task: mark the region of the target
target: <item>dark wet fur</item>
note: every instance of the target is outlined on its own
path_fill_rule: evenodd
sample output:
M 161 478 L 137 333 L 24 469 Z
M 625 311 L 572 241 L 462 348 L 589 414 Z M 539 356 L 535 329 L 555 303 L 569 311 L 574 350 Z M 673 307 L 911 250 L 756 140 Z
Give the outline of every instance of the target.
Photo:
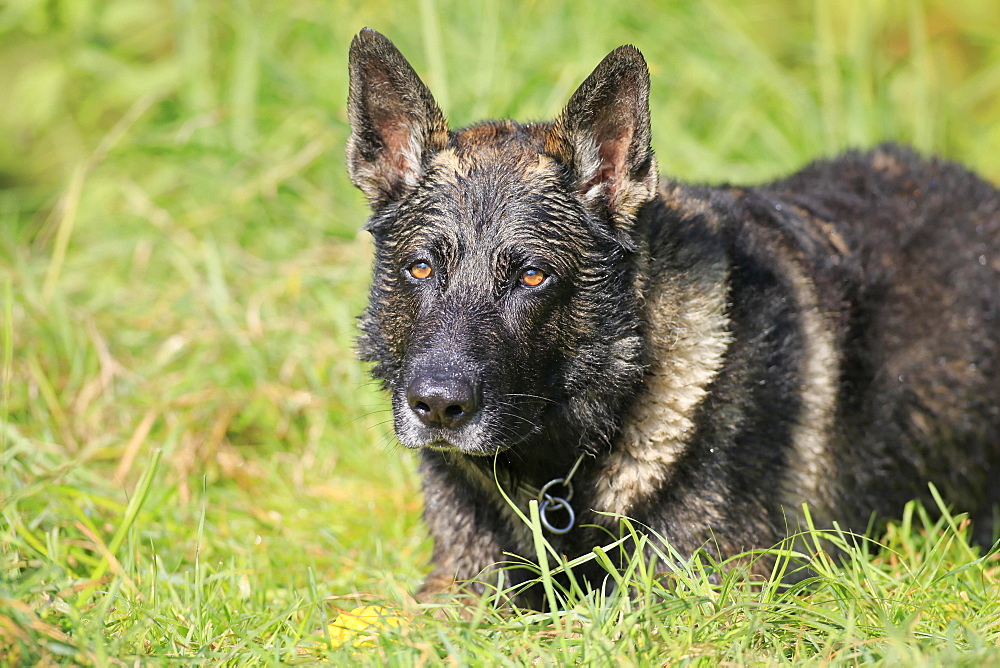
M 495 477 L 523 507 L 529 490 L 566 474 L 578 456 L 585 455 L 576 483 L 577 528 L 549 539 L 561 553 L 574 557 L 606 542 L 611 522 L 593 511 L 624 512 L 659 533 L 684 555 L 704 548 L 723 557 L 775 544 L 794 528 L 803 500 L 818 520 L 864 531 L 873 515 L 890 519 L 913 497 L 929 501 L 928 481 L 958 510 L 973 513 L 980 542 L 993 540 L 993 509 L 1000 497 L 1000 192 L 958 165 L 889 145 L 813 164 L 787 179 L 759 187 L 702 187 L 657 180 L 656 161 L 649 146 L 648 75 L 640 53 L 629 46 L 614 51 L 586 80 L 554 123 L 487 122 L 451 132 L 427 89 L 388 39 L 366 29 L 352 43 L 349 163 L 352 179 L 370 198 L 375 257 L 369 306 L 361 320 L 360 353 L 391 394 L 399 442 L 421 450 L 427 522 L 434 540 L 434 570 L 421 593 L 426 598 L 452 587 L 453 580 L 477 580 L 508 552 L 530 557 L 534 547 L 496 488 Z M 658 404 L 678 428 L 662 438 L 642 408 Z M 524 269 L 543 271 L 548 280 L 536 288 L 519 282 Z M 418 262 L 433 270 L 429 279 L 418 279 L 409 271 Z M 650 467 L 622 453 L 634 451 L 659 463 Z M 603 574 L 597 568 L 579 573 L 597 585 Z M 752 568 L 766 575 L 769 562 L 760 559 Z

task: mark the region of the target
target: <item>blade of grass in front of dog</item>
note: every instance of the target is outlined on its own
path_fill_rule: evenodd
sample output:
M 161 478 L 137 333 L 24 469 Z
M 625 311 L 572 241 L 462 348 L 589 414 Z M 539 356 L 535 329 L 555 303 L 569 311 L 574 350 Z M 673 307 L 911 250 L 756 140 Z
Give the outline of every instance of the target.
M 530 524 L 541 580 L 549 607 L 553 614 L 553 620 L 558 624 L 558 616 L 554 614 L 558 610 L 558 606 L 549 565 L 546 549 L 552 549 L 544 538 L 537 501 L 533 498 L 529 503 Z
M 961 533 L 959 526 L 937 488 L 934 484 L 929 483 L 929 488 L 932 496 L 940 512 L 942 517 L 950 528 L 953 535 L 958 535 Z M 975 560 L 976 556 L 970 548 L 968 541 L 960 541 L 966 555 L 971 560 Z
M 494 468 L 494 482 L 498 490 L 505 502 L 513 511 L 518 517 L 522 521 L 534 530 L 534 524 L 532 519 L 525 515 L 517 505 L 510 497 L 499 481 L 496 467 L 498 461 L 494 458 L 493 466 Z M 542 538 L 544 547 L 548 549 L 554 558 L 558 559 L 559 555 L 551 545 Z M 535 504 L 537 509 L 538 500 L 533 500 L 530 502 Z
M 589 561 L 595 557 L 591 554 L 585 554 L 571 562 L 566 562 L 545 538 L 544 535 L 539 534 L 541 541 L 541 549 L 551 551 L 552 557 L 562 562 L 554 570 L 550 570 L 548 580 L 551 585 L 551 576 L 561 572 L 566 574 L 570 583 L 569 590 L 579 596 L 583 596 L 583 590 L 577 580 L 573 575 L 573 566 Z M 526 516 L 504 489 L 497 474 L 497 459 L 493 458 L 493 481 L 505 502 L 524 523 L 530 527 L 534 536 L 536 523 L 540 528 L 540 519 L 534 520 Z M 533 499 L 529 502 L 535 504 L 536 511 L 538 507 L 538 499 Z M 540 546 L 536 537 L 535 544 L 535 550 Z
M 817 529 L 807 504 L 802 504 L 803 518 L 806 525 L 806 532 L 808 541 L 812 543 L 813 548 L 813 553 L 810 560 L 810 566 L 819 574 L 824 577 L 829 577 L 835 569 L 835 566 L 821 543 L 822 533 Z
M 617 588 L 622 586 L 623 577 L 621 573 L 613 563 L 605 550 L 599 546 L 593 546 L 592 552 L 598 563 L 609 575 L 615 582 Z

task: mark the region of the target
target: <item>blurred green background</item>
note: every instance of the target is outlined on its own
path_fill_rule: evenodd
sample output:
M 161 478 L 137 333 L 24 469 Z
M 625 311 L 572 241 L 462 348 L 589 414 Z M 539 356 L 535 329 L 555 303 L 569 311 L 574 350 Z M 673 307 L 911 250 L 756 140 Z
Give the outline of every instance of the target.
M 414 586 L 428 557 L 412 457 L 394 444 L 386 403 L 353 356 L 354 321 L 366 298 L 369 246 L 360 229 L 367 212 L 345 175 L 347 52 L 352 34 L 369 25 L 393 39 L 431 88 L 454 127 L 488 117 L 551 118 L 606 52 L 625 42 L 640 47 L 651 67 L 653 141 L 663 174 L 694 181 L 762 182 L 841 149 L 895 139 L 963 162 L 997 183 L 1000 171 L 1000 3 L 975 0 L 754 0 L 591 2 L 462 0 L 253 2 L 249 0 L 8 0 L 0 5 L 0 308 L 3 362 L 1 407 L 3 596 L 24 603 L 8 616 L 51 640 L 93 611 L 85 596 L 65 609 L 48 605 L 68 590 L 85 593 L 112 568 L 101 548 L 112 544 L 133 581 L 148 563 L 165 563 L 178 579 L 199 559 L 219 562 L 219 607 L 237 600 L 260 611 L 331 593 L 372 592 L 389 597 Z M 105 630 L 111 652 L 180 642 L 143 636 L 142 620 Z M 141 513 L 123 524 L 124 507 L 157 448 L 163 455 Z M 179 619 L 206 603 L 176 594 Z M 242 595 L 248 572 L 261 593 Z M 128 540 L 113 544 L 124 524 Z

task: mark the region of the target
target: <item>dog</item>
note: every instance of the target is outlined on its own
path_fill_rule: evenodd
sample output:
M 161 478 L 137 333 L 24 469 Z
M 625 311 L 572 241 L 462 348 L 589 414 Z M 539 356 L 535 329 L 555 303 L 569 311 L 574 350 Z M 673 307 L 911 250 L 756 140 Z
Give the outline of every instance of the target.
M 1000 191 L 961 166 L 890 145 L 816 162 L 791 177 L 758 187 L 696 186 L 659 178 L 650 135 L 648 69 L 640 52 L 630 45 L 615 49 L 582 84 L 554 122 L 490 121 L 451 131 L 428 89 L 389 39 L 366 28 L 350 44 L 348 171 L 373 211 L 365 227 L 375 240 L 370 302 L 360 320 L 359 353 L 390 395 L 398 443 L 420 452 L 426 523 L 433 538 L 433 569 L 417 596 L 428 601 L 466 581 L 481 590 L 507 555 L 534 556 L 531 530 L 520 517 L 537 497 L 548 541 L 571 559 L 607 543 L 625 515 L 685 556 L 703 550 L 721 559 L 774 546 L 805 525 L 804 503 L 815 526 L 865 531 L 873 518 L 893 518 L 912 498 L 931 502 L 930 482 L 957 511 L 969 512 L 982 543 L 990 544 L 1000 487 Z M 591 561 L 573 572 L 597 588 L 607 573 Z M 748 569 L 766 578 L 772 563 L 760 557 Z M 530 572 L 511 569 L 506 582 L 527 581 Z M 544 606 L 529 588 L 521 602 Z

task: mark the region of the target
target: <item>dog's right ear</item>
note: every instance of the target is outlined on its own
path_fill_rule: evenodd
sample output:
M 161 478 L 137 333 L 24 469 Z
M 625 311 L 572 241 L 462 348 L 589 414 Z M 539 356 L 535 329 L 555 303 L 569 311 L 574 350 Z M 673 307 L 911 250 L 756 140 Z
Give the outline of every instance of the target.
M 352 41 L 349 56 L 350 75 L 348 113 L 352 132 L 347 145 L 348 170 L 353 183 L 365 193 L 373 210 L 401 197 L 406 190 L 418 182 L 427 158 L 435 152 L 444 148 L 448 140 L 448 128 L 444 117 L 427 88 L 392 42 L 376 31 L 365 28 Z

